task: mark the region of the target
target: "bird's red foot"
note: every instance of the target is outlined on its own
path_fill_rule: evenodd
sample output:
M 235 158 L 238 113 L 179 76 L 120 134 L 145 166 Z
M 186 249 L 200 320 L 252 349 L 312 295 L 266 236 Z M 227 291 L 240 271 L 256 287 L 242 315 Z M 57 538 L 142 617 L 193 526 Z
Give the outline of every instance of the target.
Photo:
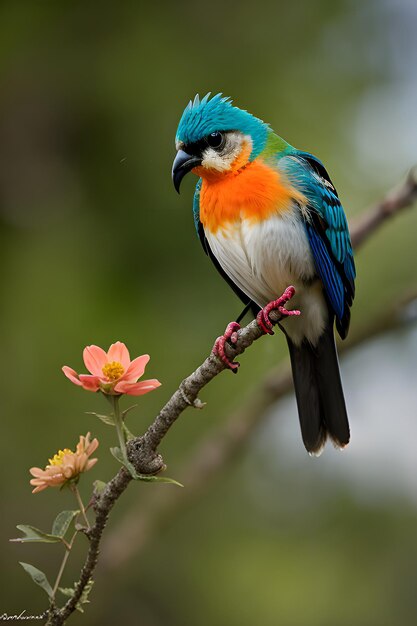
M 238 337 L 236 332 L 240 329 L 240 325 L 236 322 L 232 322 L 228 324 L 228 325 L 223 335 L 217 338 L 214 344 L 212 352 L 230 369 L 236 373 L 240 365 L 238 362 L 230 361 L 226 354 L 225 349 L 226 342 L 229 341 L 234 345 L 237 341 Z
M 284 305 L 292 298 L 295 293 L 295 290 L 293 286 L 289 286 L 278 299 L 270 302 L 257 314 L 257 322 L 262 331 L 266 334 L 274 335 L 273 324 L 269 317 L 270 311 L 276 310 L 283 316 L 297 316 L 301 314 L 299 310 L 287 310 Z

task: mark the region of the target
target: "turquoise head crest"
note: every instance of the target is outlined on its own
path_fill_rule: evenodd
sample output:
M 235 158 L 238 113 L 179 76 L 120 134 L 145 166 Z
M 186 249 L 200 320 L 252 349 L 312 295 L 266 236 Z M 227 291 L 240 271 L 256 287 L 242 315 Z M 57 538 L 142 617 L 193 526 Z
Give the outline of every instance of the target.
M 237 130 L 246 135 L 251 135 L 253 146 L 251 160 L 257 156 L 265 147 L 269 126 L 261 120 L 246 111 L 234 106 L 230 98 L 224 96 L 220 93 L 210 98 L 210 92 L 201 99 L 198 94 L 189 103 L 183 113 L 177 130 L 176 141 L 182 141 L 185 145 L 197 142 L 215 131 L 228 131 Z

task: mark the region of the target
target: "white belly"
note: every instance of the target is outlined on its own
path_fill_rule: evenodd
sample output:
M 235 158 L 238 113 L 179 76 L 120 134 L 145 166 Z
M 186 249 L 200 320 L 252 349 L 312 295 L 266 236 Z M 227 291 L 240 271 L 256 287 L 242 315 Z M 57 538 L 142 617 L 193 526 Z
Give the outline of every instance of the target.
M 321 282 L 315 279 L 316 274 L 312 254 L 304 227 L 295 213 L 289 212 L 258 223 L 247 220 L 242 220 L 229 225 L 226 229 L 219 229 L 215 234 L 205 231 L 210 247 L 223 269 L 238 287 L 261 307 L 280 296 L 287 286 L 294 285 L 296 293 L 289 306 L 301 309 L 301 317 L 286 318 L 283 324 L 291 339 L 298 345 L 305 337 L 314 345 L 322 332 L 327 319 L 327 307 L 324 299 Z

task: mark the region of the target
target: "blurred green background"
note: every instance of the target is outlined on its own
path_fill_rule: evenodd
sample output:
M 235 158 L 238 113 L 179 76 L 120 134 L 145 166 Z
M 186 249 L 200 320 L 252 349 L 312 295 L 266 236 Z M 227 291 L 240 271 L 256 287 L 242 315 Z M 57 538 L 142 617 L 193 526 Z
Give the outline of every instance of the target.
M 46 599 L 17 564 L 18 560 L 34 563 L 53 579 L 62 556 L 59 547 L 9 544 L 19 522 L 47 529 L 58 510 L 74 507 L 69 493 L 52 490 L 31 496 L 28 467 L 44 465 L 57 448 L 74 446 L 80 434 L 90 430 L 100 439 L 99 462 L 80 485 L 87 500 L 92 479 L 108 480 L 118 467 L 108 452 L 115 433 L 84 411 L 104 411 L 104 399 L 71 386 L 59 369 L 65 363 L 83 372 L 81 353 L 84 345 L 125 341 L 133 354 L 151 353 L 147 376 L 160 378 L 163 387 L 143 398 L 129 422 L 133 432 L 141 432 L 179 384 L 205 357 L 215 338 L 240 311 L 240 303 L 211 267 L 195 235 L 191 211 L 193 178 L 188 176 L 178 197 L 170 179 L 176 127 L 184 106 L 195 93 L 221 92 L 263 119 L 292 144 L 315 153 L 326 163 L 350 219 L 401 179 L 417 160 L 417 38 L 417 4 L 412 0 L 319 0 L 239 2 L 101 3 L 4 2 L 0 6 L 0 143 L 2 415 L 1 613 L 42 612 Z M 351 354 L 341 361 L 354 438 L 343 456 L 328 448 L 320 460 L 308 458 L 302 445 L 292 397 L 275 407 L 252 442 L 217 479 L 164 523 L 145 548 L 120 569 L 99 572 L 86 615 L 72 618 L 73 624 L 139 624 L 143 626 L 252 626 L 256 621 L 264 626 L 375 626 L 417 623 L 417 465 L 414 452 L 416 407 L 417 328 L 412 324 Z M 414 208 L 383 228 L 357 256 L 358 281 L 351 333 L 372 322 L 397 295 L 417 286 L 417 212 Z M 243 358 L 239 376 L 221 375 L 201 396 L 209 404 L 202 413 L 186 412 L 162 445 L 169 475 L 175 477 L 197 444 L 241 404 L 268 371 L 287 355 L 282 336 L 258 342 Z M 149 489 L 168 490 L 175 487 L 132 484 L 112 515 L 109 532 L 114 530 L 131 508 L 146 505 Z M 85 546 L 82 538 L 63 582 L 69 586 L 77 575 Z

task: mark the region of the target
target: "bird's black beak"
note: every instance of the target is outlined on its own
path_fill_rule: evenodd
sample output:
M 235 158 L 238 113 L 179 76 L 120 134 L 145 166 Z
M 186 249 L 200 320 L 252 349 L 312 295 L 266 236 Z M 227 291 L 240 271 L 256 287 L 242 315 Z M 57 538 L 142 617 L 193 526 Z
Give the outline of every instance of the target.
M 172 170 L 172 178 L 175 189 L 179 193 L 180 189 L 180 185 L 182 180 L 185 175 L 195 167 L 201 164 L 201 158 L 196 156 L 189 155 L 189 154 L 182 150 L 178 150 L 177 154 L 174 160 Z

